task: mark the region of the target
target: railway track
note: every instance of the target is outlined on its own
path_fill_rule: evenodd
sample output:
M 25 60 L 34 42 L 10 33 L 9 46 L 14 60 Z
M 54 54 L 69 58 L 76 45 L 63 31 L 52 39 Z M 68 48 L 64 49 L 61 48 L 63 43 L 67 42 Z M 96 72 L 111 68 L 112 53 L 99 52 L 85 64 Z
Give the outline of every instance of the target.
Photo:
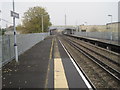
M 80 42 L 80 40 L 77 40 L 77 41 L 72 40 L 74 42 L 86 49 L 87 49 L 92 52 L 95 53 L 97 55 L 101 56 L 103 58 L 116 65 L 115 65 L 120 66 L 120 64 L 118 60 L 119 54 L 112 53 L 111 51 L 109 52 L 110 51 L 99 47 L 96 47 L 95 45 L 92 45 L 85 42 Z M 108 54 L 107 56 L 106 54 Z M 69 38 L 71 40 L 71 39 Z M 86 45 L 85 44 L 86 44 Z M 84 46 L 85 45 L 85 46 Z
M 85 56 L 90 60 L 96 64 L 97 65 L 105 71 L 103 72 L 108 72 L 106 73 L 110 75 L 110 78 L 114 79 L 117 83 L 118 82 L 120 81 L 120 74 L 119 70 L 116 69 L 120 66 L 120 64 L 116 61 L 118 60 L 113 60 L 113 57 L 112 59 L 99 53 L 98 52 L 93 50 L 93 47 L 91 50 L 89 46 L 88 48 L 89 44 L 86 48 L 85 42 L 84 45 L 79 42 L 78 41 L 78 40 L 70 38 L 71 37 L 66 37 L 66 36 L 63 38 L 61 38 L 75 49 L 81 53 Z M 106 61 L 107 60 L 107 62 L 103 62 Z
M 101 61 L 108 64 L 114 68 L 116 68 L 116 70 L 117 72 L 118 70 L 117 69 L 119 69 L 120 68 L 119 55 L 116 54 L 111 52 L 112 51 L 109 52 L 108 50 L 104 50 L 101 48 L 99 48 L 95 46 L 88 43 L 82 42 L 79 40 L 77 40 L 69 38 L 68 37 L 69 41 L 71 41 L 79 45 L 80 47 L 81 45 L 81 48 L 89 52 L 91 56 L 95 56 L 101 60 L 99 61 Z M 106 55 L 107 54 L 109 55 Z

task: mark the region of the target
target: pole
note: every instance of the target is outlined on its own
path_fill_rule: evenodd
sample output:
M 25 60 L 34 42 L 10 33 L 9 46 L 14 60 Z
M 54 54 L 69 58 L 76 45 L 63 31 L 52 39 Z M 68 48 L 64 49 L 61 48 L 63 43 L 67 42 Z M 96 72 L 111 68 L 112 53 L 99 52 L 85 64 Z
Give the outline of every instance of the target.
M 15 59 L 17 63 L 18 61 L 18 50 L 17 45 L 16 32 L 15 21 L 15 17 L 13 17 L 13 21 L 14 31 L 14 42 L 15 54 Z M 15 11 L 14 2 L 14 0 L 13 1 L 13 13 Z
M 66 25 L 66 13 L 65 15 L 65 27 Z
M 44 29 L 43 20 L 43 14 L 42 16 L 42 33 Z
M 113 38 L 112 35 L 112 14 L 111 16 L 111 42 Z
M 1 9 L 0 12 L 0 22 L 2 21 L 1 14 Z M 1 23 L 0 24 L 0 30 L 1 28 Z
M 1 22 L 0 24 L 0 29 L 2 33 L 1 26 Z M 1 21 L 1 15 L 0 16 L 0 23 Z M 1 9 L 0 12 L 1 13 Z
M 86 26 L 86 38 L 88 36 L 87 31 L 87 22 L 85 22 Z
M 110 28 L 111 30 L 110 41 L 111 39 L 110 44 L 113 38 L 112 35 L 112 15 L 107 15 L 111 17 L 111 28 Z

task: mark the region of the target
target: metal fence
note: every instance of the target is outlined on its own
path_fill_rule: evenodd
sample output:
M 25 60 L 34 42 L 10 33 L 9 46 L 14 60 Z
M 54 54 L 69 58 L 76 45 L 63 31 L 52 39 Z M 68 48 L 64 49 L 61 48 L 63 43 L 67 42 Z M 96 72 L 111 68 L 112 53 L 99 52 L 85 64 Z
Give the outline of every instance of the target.
M 17 35 L 17 39 L 18 51 L 19 56 L 21 54 L 32 47 L 33 46 L 44 39 L 46 37 L 50 34 L 48 33 L 36 33 L 32 34 L 23 34 Z M 4 64 L 3 65 L 5 64 L 11 60 L 14 59 L 15 56 L 14 51 L 14 36 L 12 35 L 5 35 L 1 37 L 0 38 L 1 42 L 0 40 L 0 52 L 1 50 L 0 55 L 0 60 L 1 60 L 0 64 Z M 1 68 L 2 66 L 2 65 L 0 66 Z
M 112 40 L 114 41 L 118 41 L 119 37 L 118 39 L 118 33 L 117 32 L 113 32 L 112 35 L 111 32 L 74 32 L 75 35 L 88 37 L 92 38 L 101 39 L 111 40 L 111 36 L 112 36 Z
M 2 36 L 0 36 L 0 66 L 2 66 Z

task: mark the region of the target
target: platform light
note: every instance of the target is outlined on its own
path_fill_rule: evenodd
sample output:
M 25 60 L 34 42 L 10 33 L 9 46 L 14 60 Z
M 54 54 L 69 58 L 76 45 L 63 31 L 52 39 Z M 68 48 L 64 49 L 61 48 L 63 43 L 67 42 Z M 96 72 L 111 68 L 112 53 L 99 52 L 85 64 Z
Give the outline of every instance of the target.
M 42 24 L 42 33 L 44 30 L 44 18 L 43 20 L 44 16 L 48 16 L 48 14 L 43 15 L 45 14 L 41 14 L 41 18 Z

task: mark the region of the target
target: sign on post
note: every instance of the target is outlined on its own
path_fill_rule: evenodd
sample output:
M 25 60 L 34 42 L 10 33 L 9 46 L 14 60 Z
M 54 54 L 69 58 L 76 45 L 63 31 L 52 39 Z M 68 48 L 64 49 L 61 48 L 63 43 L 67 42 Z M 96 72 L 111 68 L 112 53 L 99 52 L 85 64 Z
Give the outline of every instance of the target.
M 19 18 L 19 14 L 13 11 L 11 11 L 11 17 Z
M 16 60 L 16 62 L 18 62 L 18 48 L 17 47 L 16 27 L 15 27 L 15 20 L 17 18 L 19 19 L 19 14 L 15 12 L 14 12 L 14 4 L 13 4 L 13 11 L 11 11 L 11 17 L 13 17 L 13 26 L 14 26 L 14 47 L 15 47 L 15 60 Z M 14 3 L 14 2 L 13 2 Z

